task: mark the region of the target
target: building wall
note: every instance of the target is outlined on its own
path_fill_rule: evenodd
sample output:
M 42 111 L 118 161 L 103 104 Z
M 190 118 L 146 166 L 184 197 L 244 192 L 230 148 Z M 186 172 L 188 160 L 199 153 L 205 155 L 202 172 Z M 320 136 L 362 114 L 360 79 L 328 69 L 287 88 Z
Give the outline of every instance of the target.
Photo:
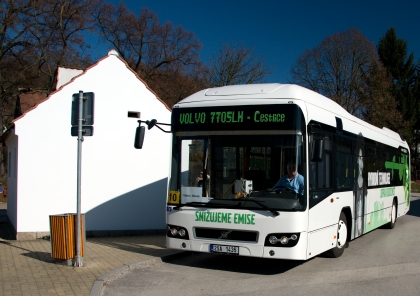
M 117 56 L 110 55 L 96 65 L 54 94 L 47 100 L 15 122 L 15 131 L 19 148 L 18 164 L 17 233 L 49 232 L 49 215 L 77 212 L 77 137 L 71 137 L 70 132 L 72 95 L 81 91 L 95 93 L 95 106 L 94 135 L 83 139 L 82 157 L 81 207 L 86 219 L 86 231 L 165 229 L 165 209 L 167 176 L 169 171 L 169 158 L 170 136 L 156 128 L 146 131 L 145 141 L 142 150 L 134 149 L 134 137 L 138 119 L 127 117 L 128 111 L 140 111 L 142 120 L 155 118 L 160 122 L 170 123 L 170 112 L 125 65 Z
M 17 167 L 17 161 L 18 159 L 16 154 L 18 150 L 18 137 L 12 132 L 8 139 L 7 145 L 8 151 L 8 159 L 7 176 L 8 180 L 7 189 L 7 211 L 9 219 L 15 229 L 17 229 L 17 174 L 18 176 Z

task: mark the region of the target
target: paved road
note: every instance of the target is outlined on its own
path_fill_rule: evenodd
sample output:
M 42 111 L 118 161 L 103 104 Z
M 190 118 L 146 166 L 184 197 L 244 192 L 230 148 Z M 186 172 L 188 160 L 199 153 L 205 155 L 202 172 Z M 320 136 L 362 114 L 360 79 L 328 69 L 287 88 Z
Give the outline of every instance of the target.
M 201 295 L 277 295 L 281 294 L 290 295 L 364 295 L 419 295 L 420 273 L 420 198 L 412 197 L 411 211 L 406 215 L 398 220 L 394 230 L 378 229 L 351 242 L 342 257 L 337 259 L 325 258 L 319 256 L 308 261 L 275 260 L 220 255 L 196 253 L 169 262 L 134 270 L 109 283 L 102 290 L 102 295 Z

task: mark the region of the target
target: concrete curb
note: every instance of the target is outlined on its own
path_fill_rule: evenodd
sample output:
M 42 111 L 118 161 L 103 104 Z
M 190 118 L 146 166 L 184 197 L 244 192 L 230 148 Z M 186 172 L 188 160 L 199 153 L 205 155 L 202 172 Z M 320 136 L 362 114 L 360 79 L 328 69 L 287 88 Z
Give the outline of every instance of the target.
M 174 251 L 174 253 L 157 258 L 147 259 L 136 262 L 125 264 L 112 270 L 104 275 L 96 279 L 90 292 L 90 296 L 97 296 L 101 295 L 102 289 L 104 285 L 111 281 L 112 281 L 130 271 L 131 270 L 137 269 L 142 267 L 155 265 L 163 262 L 168 261 L 187 256 L 191 252 L 179 251 Z

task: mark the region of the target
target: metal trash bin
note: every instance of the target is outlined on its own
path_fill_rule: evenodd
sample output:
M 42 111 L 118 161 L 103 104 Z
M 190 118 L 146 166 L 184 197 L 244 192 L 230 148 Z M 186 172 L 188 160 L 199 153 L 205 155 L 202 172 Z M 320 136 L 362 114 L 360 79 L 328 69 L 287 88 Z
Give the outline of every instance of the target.
M 59 215 L 49 215 L 50 223 L 50 232 L 51 254 L 52 258 L 58 259 L 67 260 L 67 264 L 71 266 L 71 259 L 75 258 L 77 254 L 76 248 L 77 240 L 77 235 L 76 231 L 77 227 L 77 214 L 63 214 Z M 85 230 L 85 223 L 84 214 L 81 214 L 80 217 L 81 236 L 80 249 L 80 256 L 83 257 L 84 253 L 86 237 Z

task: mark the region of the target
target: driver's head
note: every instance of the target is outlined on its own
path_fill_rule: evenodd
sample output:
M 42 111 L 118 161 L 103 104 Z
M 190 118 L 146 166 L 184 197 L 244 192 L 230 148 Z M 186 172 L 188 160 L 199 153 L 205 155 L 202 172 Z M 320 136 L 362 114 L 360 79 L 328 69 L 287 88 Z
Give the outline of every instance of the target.
M 293 162 L 288 162 L 287 165 L 287 171 L 289 178 L 294 178 L 296 176 L 297 172 L 296 164 Z

